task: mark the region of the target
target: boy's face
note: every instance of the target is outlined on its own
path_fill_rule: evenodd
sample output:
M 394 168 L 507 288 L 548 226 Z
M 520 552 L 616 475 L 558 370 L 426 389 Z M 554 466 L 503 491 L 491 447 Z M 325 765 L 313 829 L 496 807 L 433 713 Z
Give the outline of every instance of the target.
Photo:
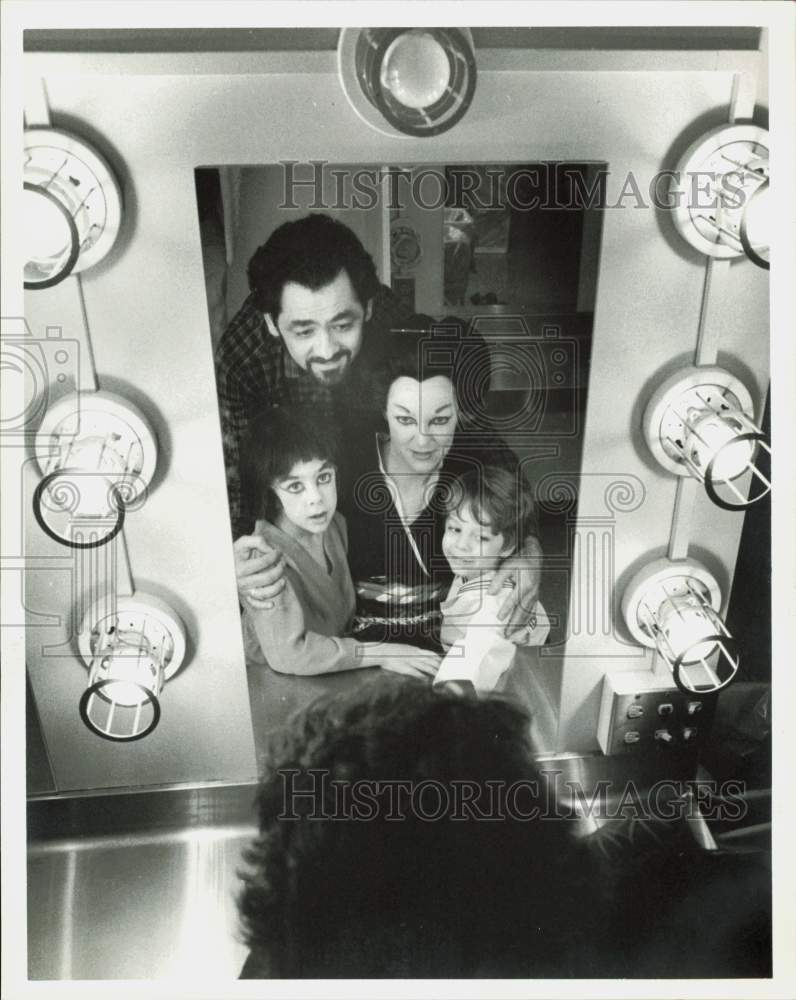
M 468 504 L 448 514 L 442 544 L 443 552 L 455 574 L 466 577 L 471 577 L 497 568 L 503 558 L 509 554 L 508 547 L 502 533 L 494 533 L 488 525 L 483 525 L 474 517 L 471 506 Z M 488 520 L 484 514 L 481 520 Z
M 282 506 L 284 518 L 293 526 L 311 534 L 320 534 L 326 530 L 336 510 L 337 498 L 335 470 L 333 464 L 320 459 L 297 462 L 291 469 L 288 475 L 274 483 L 273 488 Z
M 286 349 L 297 365 L 324 385 L 337 385 L 344 379 L 362 344 L 363 328 L 371 313 L 371 303 L 361 305 L 346 270 L 342 270 L 332 282 L 314 291 L 295 282 L 287 282 L 282 291 L 279 316 L 264 315 L 270 335 L 282 339 Z

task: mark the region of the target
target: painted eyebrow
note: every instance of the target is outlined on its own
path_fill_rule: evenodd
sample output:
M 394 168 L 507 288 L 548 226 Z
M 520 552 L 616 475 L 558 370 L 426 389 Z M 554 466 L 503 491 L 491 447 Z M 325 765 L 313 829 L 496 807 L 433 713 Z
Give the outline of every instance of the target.
M 441 412 L 446 409 L 450 409 L 452 404 L 446 403 L 439 407 L 434 411 L 434 414 L 437 414 Z M 392 405 L 408 414 L 411 414 L 411 411 L 406 407 L 396 402 Z

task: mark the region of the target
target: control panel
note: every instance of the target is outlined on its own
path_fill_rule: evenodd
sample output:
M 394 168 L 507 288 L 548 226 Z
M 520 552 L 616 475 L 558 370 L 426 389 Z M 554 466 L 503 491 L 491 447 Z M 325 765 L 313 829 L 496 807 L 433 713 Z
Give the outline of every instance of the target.
M 657 747 L 668 746 L 679 748 L 696 744 L 708 734 L 712 723 L 716 699 L 715 694 L 686 694 L 663 679 L 647 672 L 617 672 L 604 677 L 597 736 L 601 748 L 606 755 L 647 752 Z

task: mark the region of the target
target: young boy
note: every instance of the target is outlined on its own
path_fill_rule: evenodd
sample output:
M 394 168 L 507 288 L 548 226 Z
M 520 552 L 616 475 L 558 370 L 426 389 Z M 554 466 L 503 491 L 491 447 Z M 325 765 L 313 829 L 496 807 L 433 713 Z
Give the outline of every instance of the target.
M 435 687 L 450 683 L 460 691 L 481 694 L 498 691 L 528 701 L 524 673 L 530 668 L 525 651 L 505 638 L 497 614 L 506 594 L 490 596 L 487 592 L 499 564 L 514 553 L 522 540 L 532 533 L 535 518 L 533 501 L 525 483 L 517 484 L 515 475 L 504 468 L 489 467 L 464 473 L 453 485 L 449 502 L 442 548 L 455 576 L 446 600 L 442 604 L 441 642 L 447 652 L 434 681 Z M 549 633 L 549 622 L 541 603 L 537 602 L 534 619 L 523 646 L 543 645 Z
M 337 511 L 335 444 L 326 424 L 308 409 L 283 407 L 272 410 L 254 421 L 244 449 L 245 485 L 260 512 L 255 531 L 284 556 L 286 587 L 271 609 L 255 610 L 247 606 L 243 613 L 244 647 L 248 664 L 265 664 L 283 674 L 317 675 L 379 665 L 398 673 L 434 674 L 440 658 L 435 655 L 405 644 L 365 642 L 345 637 L 355 610 L 355 593 L 347 561 L 347 537 L 345 520 Z

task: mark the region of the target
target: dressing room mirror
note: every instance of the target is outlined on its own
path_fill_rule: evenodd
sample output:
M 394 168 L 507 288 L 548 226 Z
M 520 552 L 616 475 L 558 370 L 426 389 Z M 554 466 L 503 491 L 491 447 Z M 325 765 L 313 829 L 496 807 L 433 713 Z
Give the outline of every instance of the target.
M 297 374 L 286 369 L 266 375 L 260 341 L 274 335 L 249 297 L 247 268 L 254 253 L 282 223 L 322 212 L 350 228 L 373 259 L 379 281 L 400 315 L 421 314 L 448 325 L 457 316 L 456 337 L 484 344 L 479 365 L 479 426 L 494 431 L 511 450 L 536 498 L 539 539 L 544 556 L 539 597 L 551 625 L 545 642 L 534 653 L 532 704 L 542 724 L 536 734 L 539 751 L 553 749 L 561 692 L 562 656 L 566 640 L 575 508 L 561 509 L 546 485 L 562 474 L 576 476 L 580 468 L 602 221 L 598 198 L 590 198 L 604 163 L 510 163 L 375 164 L 281 163 L 252 167 L 202 167 L 195 174 L 209 317 L 220 395 L 230 390 L 221 372 L 234 365 L 252 409 L 254 397 L 268 403 L 268 378 L 282 379 Z M 260 740 L 289 723 L 291 714 L 323 691 L 357 685 L 359 670 L 316 676 L 298 676 L 247 663 L 255 738 Z M 252 528 L 236 521 L 234 510 L 229 523 L 215 527 L 233 538 Z

